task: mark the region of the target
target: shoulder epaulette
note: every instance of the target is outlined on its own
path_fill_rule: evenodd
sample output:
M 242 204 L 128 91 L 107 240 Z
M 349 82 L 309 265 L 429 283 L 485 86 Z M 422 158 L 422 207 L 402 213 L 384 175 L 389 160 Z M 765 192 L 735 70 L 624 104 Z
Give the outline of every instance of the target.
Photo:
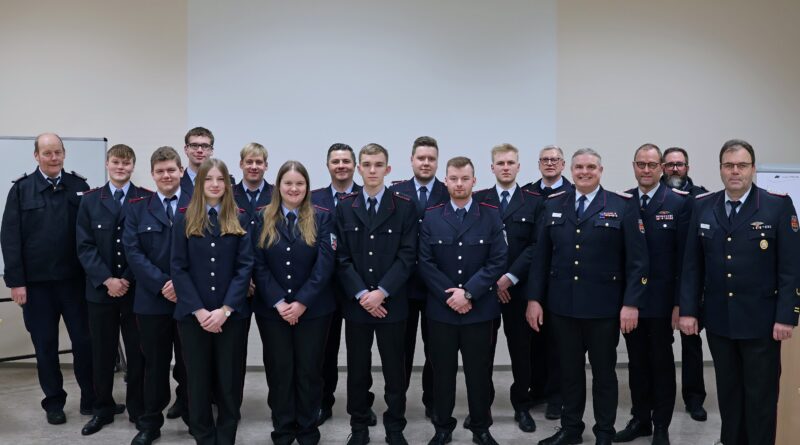
M 128 200 L 128 202 L 132 204 L 145 200 L 148 197 L 136 197 L 138 198 L 133 198 Z
M 496 209 L 498 209 L 498 206 L 493 205 L 485 202 L 480 202 L 479 205 L 480 205 Z
M 701 199 L 712 195 L 715 192 L 709 192 L 711 191 L 704 193 L 696 196 L 695 199 Z
M 563 193 L 566 193 L 566 190 L 563 190 L 552 194 L 548 196 L 548 200 L 549 199 L 565 194 Z
M 84 176 L 78 173 L 73 170 L 69 172 L 71 173 L 71 174 L 85 181 L 87 181 L 87 178 Z
M 181 213 L 185 214 L 186 210 L 187 212 L 187 207 L 180 207 L 179 209 L 178 207 L 178 212 Z
M 314 204 L 313 207 L 319 210 L 327 212 L 330 212 L 330 209 Z
M 238 213 L 241 214 L 246 213 L 246 210 L 242 208 L 238 208 Z
M 12 179 L 12 183 L 15 183 L 20 180 L 26 177 L 27 177 L 27 173 L 23 173 L 22 175 L 17 178 L 13 180 Z
M 102 185 L 101 187 L 97 187 L 83 192 L 83 195 L 87 195 L 88 194 L 93 193 L 103 188 Z
M 394 197 L 395 196 L 406 201 L 411 201 L 411 198 L 406 195 L 401 193 L 402 192 L 395 191 L 394 193 Z
M 348 194 L 341 197 L 339 201 L 352 198 L 358 196 L 359 192 L 352 192 Z
M 259 206 L 255 207 L 255 209 L 258 213 L 259 212 L 265 208 L 267 206 L 265 205 L 261 205 L 263 206 Z
M 328 188 L 329 187 L 322 187 L 314 190 L 312 190 L 312 194 L 313 193 L 317 192 L 322 191 Z
M 687 191 L 680 190 L 676 188 L 671 188 L 671 190 L 677 194 L 684 196 L 690 195 L 689 194 L 689 192 Z
M 633 195 L 632 194 L 621 191 L 615 191 L 616 194 L 624 198 L 629 199 L 633 197 Z
M 522 191 L 531 195 L 536 196 L 542 196 L 541 193 L 531 190 L 524 188 L 523 187 Z
M 439 208 L 444 206 L 446 204 L 443 202 L 436 205 L 426 208 L 426 211 L 428 211 Z
M 789 195 L 788 194 L 784 192 L 773 191 L 771 190 L 767 190 L 768 194 L 781 197 L 785 197 Z
M 394 185 L 400 184 L 405 182 L 409 180 L 394 180 L 396 181 L 392 181 L 391 184 Z

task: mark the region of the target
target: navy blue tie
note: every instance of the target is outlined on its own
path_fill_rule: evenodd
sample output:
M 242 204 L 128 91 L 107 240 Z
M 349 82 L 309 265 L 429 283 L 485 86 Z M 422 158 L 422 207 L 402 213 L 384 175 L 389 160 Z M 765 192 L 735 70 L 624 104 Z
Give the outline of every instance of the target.
M 581 195 L 579 199 L 578 200 L 578 207 L 576 212 L 577 216 L 578 219 L 582 218 L 583 215 L 585 211 L 585 204 L 587 200 L 587 198 L 585 195 Z
M 212 231 L 216 232 L 217 234 L 219 230 L 218 225 L 217 211 L 215 208 L 211 208 L 208 212 L 209 220 L 212 227 Z
M 649 196 L 645 194 L 641 198 L 641 210 L 645 210 L 646 209 L 649 202 Z
M 246 194 L 250 197 L 249 201 L 250 205 L 254 208 L 256 207 L 257 198 L 259 193 L 259 190 L 253 190 L 255 191 L 247 190 L 246 189 Z
M 370 218 L 370 219 L 374 218 L 377 213 L 377 200 L 375 197 L 371 197 L 367 199 L 369 204 L 368 209 L 368 214 Z
M 114 192 L 113 196 L 115 203 L 118 208 L 121 207 L 122 203 L 123 202 L 121 202 L 124 196 L 124 192 L 122 190 L 118 189 Z
M 425 210 L 427 207 L 428 197 L 428 193 L 427 195 L 428 190 L 426 186 L 421 186 L 419 189 L 419 206 L 421 210 Z
M 732 224 L 737 213 L 737 209 L 741 204 L 741 202 L 737 200 L 738 201 L 728 201 L 729 205 L 731 206 L 731 210 L 729 214 L 729 224 Z
M 286 217 L 287 219 L 287 226 L 288 232 L 290 236 L 290 240 L 294 240 L 295 238 L 295 226 L 296 218 L 297 218 L 294 212 L 289 212 Z
M 177 196 L 174 196 L 170 198 L 165 197 L 163 201 L 164 201 L 167 218 L 170 223 L 170 225 L 172 225 L 174 218 L 174 212 L 172 207 L 171 202 L 177 200 Z
M 456 216 L 459 223 L 463 223 L 465 216 L 467 212 L 466 209 L 462 208 L 460 208 L 456 210 Z
M 507 191 L 503 191 L 502 193 L 501 191 L 502 200 L 501 200 L 499 208 L 500 208 L 501 215 L 504 215 L 509 202 L 508 200 L 509 196 L 509 192 Z

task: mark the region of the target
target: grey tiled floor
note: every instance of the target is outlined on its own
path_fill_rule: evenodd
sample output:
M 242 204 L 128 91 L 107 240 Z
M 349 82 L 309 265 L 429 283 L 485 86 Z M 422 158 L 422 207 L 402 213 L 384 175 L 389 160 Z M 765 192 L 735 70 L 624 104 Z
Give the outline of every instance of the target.
M 39 404 L 41 393 L 36 380 L 35 368 L 0 367 L 0 444 L 20 445 L 103 444 L 128 444 L 137 431 L 124 415 L 95 435 L 87 437 L 80 436 L 80 429 L 89 417 L 78 414 L 77 386 L 70 370 L 65 369 L 65 387 L 70 396 L 65 410 L 68 418 L 68 424 L 57 426 L 47 424 Z M 532 444 L 554 433 L 558 422 L 545 420 L 542 406 L 533 409 L 532 413 L 538 427 L 535 433 L 523 433 L 516 427 L 508 397 L 511 375 L 510 371 L 495 371 L 494 378 L 497 395 L 493 408 L 494 423 L 491 432 L 500 444 Z M 248 372 L 237 444 L 268 444 L 271 425 L 268 421 L 267 387 L 263 372 L 255 370 Z M 695 422 L 685 413 L 679 395 L 670 432 L 673 444 L 713 444 L 718 436 L 720 424 L 712 367 L 705 367 L 705 377 L 709 395 L 706 402 L 709 418 L 707 422 Z M 416 372 L 413 377 L 408 399 L 406 436 L 410 444 L 425 444 L 433 434 L 433 428 L 424 415 L 421 403 L 420 373 Z M 344 374 L 341 372 L 333 418 L 321 428 L 323 444 L 345 444 L 349 432 L 349 424 L 345 413 Z M 460 423 L 454 433 L 453 444 L 471 444 L 471 434 L 459 426 L 467 411 L 465 387 L 462 378 L 459 383 L 455 414 Z M 161 445 L 194 443 L 180 420 L 168 420 L 162 431 Z M 627 370 L 622 368 L 618 370 L 620 395 L 616 426 L 621 430 L 629 418 L 630 397 L 627 385 Z M 593 443 L 591 432 L 592 419 L 591 392 L 588 392 L 587 411 L 584 419 L 587 424 L 583 442 Z M 371 443 L 385 443 L 381 425 L 371 428 Z M 115 391 L 119 401 L 124 400 L 122 378 L 118 375 Z M 386 407 L 378 395 L 374 409 L 380 414 Z M 374 388 L 382 388 L 382 376 L 376 372 Z M 648 437 L 630 443 L 638 445 L 651 443 Z M 591 382 L 590 372 L 586 381 Z

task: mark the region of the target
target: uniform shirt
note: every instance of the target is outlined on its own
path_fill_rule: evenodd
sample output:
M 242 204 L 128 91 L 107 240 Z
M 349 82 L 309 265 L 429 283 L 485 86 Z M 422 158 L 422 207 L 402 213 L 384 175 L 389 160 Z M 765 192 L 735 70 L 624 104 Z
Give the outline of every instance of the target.
M 178 207 L 178 203 L 181 197 L 181 190 L 179 187 L 174 195 L 175 199 L 170 201 L 170 205 L 172 209 L 172 213 L 173 217 L 177 214 Z M 159 201 L 166 212 L 166 206 L 163 204 L 165 199 L 168 198 L 159 191 L 157 190 L 156 195 Z
M 584 211 L 588 209 L 595 197 L 598 193 L 601 187 L 599 186 L 591 192 L 585 195 L 580 195 L 582 194 L 575 189 L 575 210 L 579 209 L 579 201 L 581 196 L 585 196 L 586 200 L 584 204 Z
M 738 200 L 740 203 L 737 208 L 737 212 L 742 210 L 742 208 L 748 197 L 752 189 L 752 185 Z M 731 201 L 735 201 L 728 194 L 725 190 L 725 204 L 726 214 L 729 218 L 732 207 L 730 203 Z

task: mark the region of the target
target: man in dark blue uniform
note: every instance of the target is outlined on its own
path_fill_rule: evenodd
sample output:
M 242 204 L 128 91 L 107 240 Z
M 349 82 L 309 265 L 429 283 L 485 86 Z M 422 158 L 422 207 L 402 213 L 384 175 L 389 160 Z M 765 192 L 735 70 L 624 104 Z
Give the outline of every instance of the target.
M 618 396 L 618 384 L 615 370 L 619 332 L 628 333 L 637 328 L 639 307 L 644 305 L 649 264 L 643 224 L 639 215 L 639 207 L 629 194 L 618 194 L 604 190 L 599 184 L 603 169 L 600 155 L 592 149 L 578 149 L 572 157 L 571 171 L 576 190 L 551 195 L 546 203 L 540 232 L 533 258 L 529 279 L 527 318 L 534 330 L 540 330 L 543 321 L 542 300 L 548 305 L 548 316 L 556 341 L 560 362 L 563 409 L 561 419 L 562 429 L 552 436 L 539 442 L 540 445 L 580 444 L 585 426 L 582 420 L 586 398 L 585 357 L 588 350 L 593 380 L 592 390 L 595 420 L 594 432 L 597 444 L 610 444 L 613 438 Z
M 680 332 L 681 344 L 681 392 L 685 407 L 691 418 L 697 421 L 707 421 L 707 413 L 703 406 L 706 396 L 703 369 L 702 337 L 698 335 L 688 336 Z M 691 198 L 709 191 L 702 186 L 696 185 L 688 175 L 690 167 L 688 154 L 685 149 L 678 147 L 671 147 L 665 150 L 662 158 L 663 172 L 662 182 L 669 186 L 688 193 Z M 702 329 L 702 316 L 699 320 L 700 329 Z
M 114 370 L 118 347 L 118 339 L 120 330 L 124 341 L 127 367 L 126 402 L 130 420 L 135 422 L 143 412 L 143 383 L 144 365 L 140 345 L 139 334 L 133 312 L 134 286 L 133 272 L 128 266 L 122 242 L 122 237 L 126 211 L 129 206 L 128 200 L 150 196 L 152 192 L 135 186 L 130 180 L 136 160 L 134 151 L 128 145 L 118 144 L 110 148 L 106 155 L 106 167 L 109 179 L 105 185 L 85 193 L 80 205 L 76 223 L 77 253 L 86 274 L 86 297 L 88 304 L 88 315 L 92 344 L 93 379 L 96 395 L 92 418 L 81 431 L 82 435 L 91 435 L 101 430 L 103 426 L 114 421 L 114 415 L 124 411 L 124 405 L 116 405 L 113 395 Z
M 496 283 L 505 270 L 508 250 L 498 209 L 489 204 L 476 202 L 471 195 L 475 182 L 474 167 L 470 159 L 462 156 L 448 160 L 445 181 L 450 197 L 449 201 L 428 209 L 421 227 L 419 246 L 419 271 L 428 288 L 428 299 L 426 307 L 434 385 L 434 410 L 432 419 L 436 432 L 428 444 L 443 445 L 451 441 L 456 419 L 452 417 L 455 400 L 458 352 L 461 351 L 468 394 L 470 425 L 474 442 L 483 445 L 497 445 L 489 430 L 491 423 L 493 349 L 495 342 L 494 320 L 500 316 L 500 306 L 496 291 Z
M 649 283 L 645 300 L 639 310 L 639 323 L 637 329 L 624 335 L 629 357 L 629 383 L 632 401 L 632 418 L 624 429 L 615 435 L 614 442 L 629 442 L 638 437 L 653 435 L 652 444 L 669 445 L 668 430 L 672 417 L 676 392 L 676 382 L 673 349 L 673 328 L 678 326 L 678 279 L 691 209 L 691 202 L 687 192 L 671 188 L 661 182 L 661 150 L 653 144 L 644 144 L 636 150 L 632 167 L 639 187 L 627 191 L 639 203 L 650 260 Z
M 399 192 L 410 197 L 416 206 L 418 221 L 420 225 L 426 209 L 450 199 L 447 190 L 443 183 L 436 178 L 436 173 L 438 165 L 438 143 L 434 138 L 427 136 L 421 136 L 415 140 L 412 147 L 411 162 L 413 176 L 410 180 L 399 181 L 391 186 L 389 190 Z M 417 337 L 417 327 L 420 326 L 424 355 L 424 362 L 422 376 L 422 401 L 425 408 L 426 417 L 431 417 L 433 404 L 432 373 L 427 346 L 427 323 L 425 317 L 425 305 L 427 293 L 427 289 L 420 275 L 415 271 L 409 286 L 409 317 L 407 321 L 405 342 L 406 368 L 406 388 L 409 388 Z
M 335 209 L 341 199 L 348 194 L 361 191 L 361 186 L 353 182 L 356 162 L 354 150 L 349 145 L 341 143 L 334 143 L 329 147 L 326 157 L 326 166 L 329 172 L 331 180 L 329 186 L 317 189 L 312 191 L 312 203 L 322 208 L 329 209 L 335 220 Z M 335 400 L 334 395 L 338 381 L 338 356 L 341 338 L 342 324 L 341 304 L 345 298 L 343 290 L 338 280 L 334 278 L 333 283 L 337 306 L 331 318 L 330 329 L 328 334 L 323 365 L 323 395 L 318 421 L 320 425 L 332 416 L 332 410 Z M 369 426 L 377 425 L 377 418 L 370 407 L 369 415 Z M 371 406 L 375 394 L 369 392 Z M 371 373 L 367 385 L 371 387 Z
M 680 297 L 680 327 L 686 335 L 698 335 L 698 315 L 704 314 L 708 343 L 714 362 L 720 411 L 722 421 L 721 442 L 727 445 L 766 445 L 775 443 L 779 381 L 781 371 L 780 356 L 781 342 L 791 337 L 800 312 L 800 255 L 800 236 L 797 215 L 791 199 L 787 195 L 768 192 L 754 185 L 752 181 L 755 174 L 755 155 L 751 144 L 741 140 L 730 140 L 725 143 L 720 152 L 720 174 L 725 188 L 721 191 L 697 196 L 689 226 Z
M 344 290 L 343 315 L 346 322 L 347 366 L 347 409 L 351 417 L 352 433 L 347 445 L 363 445 L 369 442 L 368 426 L 372 399 L 369 390 L 373 338 L 377 338 L 385 384 L 385 398 L 387 409 L 383 416 L 387 443 L 394 445 L 406 445 L 403 430 L 406 426 L 405 411 L 406 396 L 404 350 L 405 328 L 408 309 L 406 284 L 411 274 L 416 256 L 417 232 L 416 210 L 410 198 L 397 192 L 391 192 L 384 186 L 384 180 L 391 170 L 386 149 L 377 144 L 368 144 L 360 150 L 358 170 L 364 182 L 362 191 L 345 196 L 336 208 L 338 278 Z
M 164 421 L 163 411 L 170 402 L 170 364 L 173 357 L 173 345 L 175 345 L 175 370 L 173 374 L 177 382 L 175 409 L 188 425 L 188 403 L 185 384 L 186 379 L 173 312 L 177 298 L 170 274 L 170 258 L 173 220 L 179 208 L 185 208 L 190 200 L 189 195 L 181 191 L 180 182 L 182 172 L 180 156 L 172 147 L 160 147 L 152 155 L 150 161 L 152 176 L 158 191 L 147 197 L 130 200 L 125 222 L 125 230 L 122 239 L 129 267 L 136 279 L 133 310 L 138 324 L 141 349 L 145 359 L 145 371 L 143 385 L 144 411 L 137 421 L 138 432 L 131 445 L 149 445 L 159 437 Z
M 531 382 L 530 398 L 532 406 L 545 401 L 547 402 L 545 417 L 550 420 L 556 420 L 560 418 L 562 409 L 562 400 L 559 387 L 560 383 L 559 361 L 554 339 L 551 332 L 551 327 L 549 323 L 538 332 L 534 332 L 532 341 Z M 571 190 L 574 185 L 562 175 L 565 164 L 563 150 L 555 145 L 547 145 L 539 151 L 538 166 L 541 176 L 539 180 L 525 185 L 522 189 L 541 194 L 545 199 L 552 194 L 565 190 Z
M 476 192 L 474 196 L 475 201 L 493 206 L 498 208 L 504 225 L 509 247 L 504 273 L 497 282 L 497 298 L 501 301 L 502 320 L 512 366 L 513 381 L 510 390 L 510 399 L 515 413 L 514 417 L 522 431 L 529 432 L 535 431 L 536 425 L 529 411 L 532 404 L 531 398 L 533 354 L 532 343 L 534 331 L 530 327 L 525 318 L 527 277 L 536 240 L 536 229 L 544 201 L 542 195 L 533 189 L 523 189 L 515 182 L 520 169 L 518 149 L 510 144 L 502 144 L 493 148 L 491 169 L 496 178 L 496 186 Z M 500 329 L 498 318 L 496 329 Z
M 270 203 L 274 185 L 268 183 L 264 178 L 268 167 L 268 152 L 263 145 L 253 142 L 244 146 L 240 153 L 240 165 L 243 175 L 242 180 L 233 187 L 234 197 L 239 208 L 245 210 L 250 220 L 249 228 L 255 227 L 257 215 L 262 208 Z
M 16 180 L 8 194 L 0 235 L 5 266 L 4 275 L 6 286 L 10 288 L 13 301 L 22 306 L 24 323 L 31 336 L 36 355 L 39 382 L 45 396 L 41 403 L 50 424 L 62 424 L 67 421 L 63 409 L 66 399 L 58 354 L 59 320 L 63 317 L 72 345 L 74 371 L 81 390 L 80 408 L 82 413 L 90 414 L 95 397 L 92 379 L 91 345 L 87 317 L 83 272 L 76 253 L 75 224 L 82 193 L 89 189 L 84 177 L 63 171 L 65 148 L 59 136 L 50 132 L 37 136 L 34 145 L 34 156 L 38 164 L 37 170 Z
M 203 127 L 196 127 L 191 129 L 186 133 L 184 150 L 188 161 L 188 164 L 181 179 L 181 187 L 185 193 L 191 196 L 193 192 L 196 174 L 200 166 L 205 159 L 213 157 L 214 151 L 214 136 L 211 131 Z M 236 184 L 234 176 L 230 174 L 230 180 L 232 185 Z

